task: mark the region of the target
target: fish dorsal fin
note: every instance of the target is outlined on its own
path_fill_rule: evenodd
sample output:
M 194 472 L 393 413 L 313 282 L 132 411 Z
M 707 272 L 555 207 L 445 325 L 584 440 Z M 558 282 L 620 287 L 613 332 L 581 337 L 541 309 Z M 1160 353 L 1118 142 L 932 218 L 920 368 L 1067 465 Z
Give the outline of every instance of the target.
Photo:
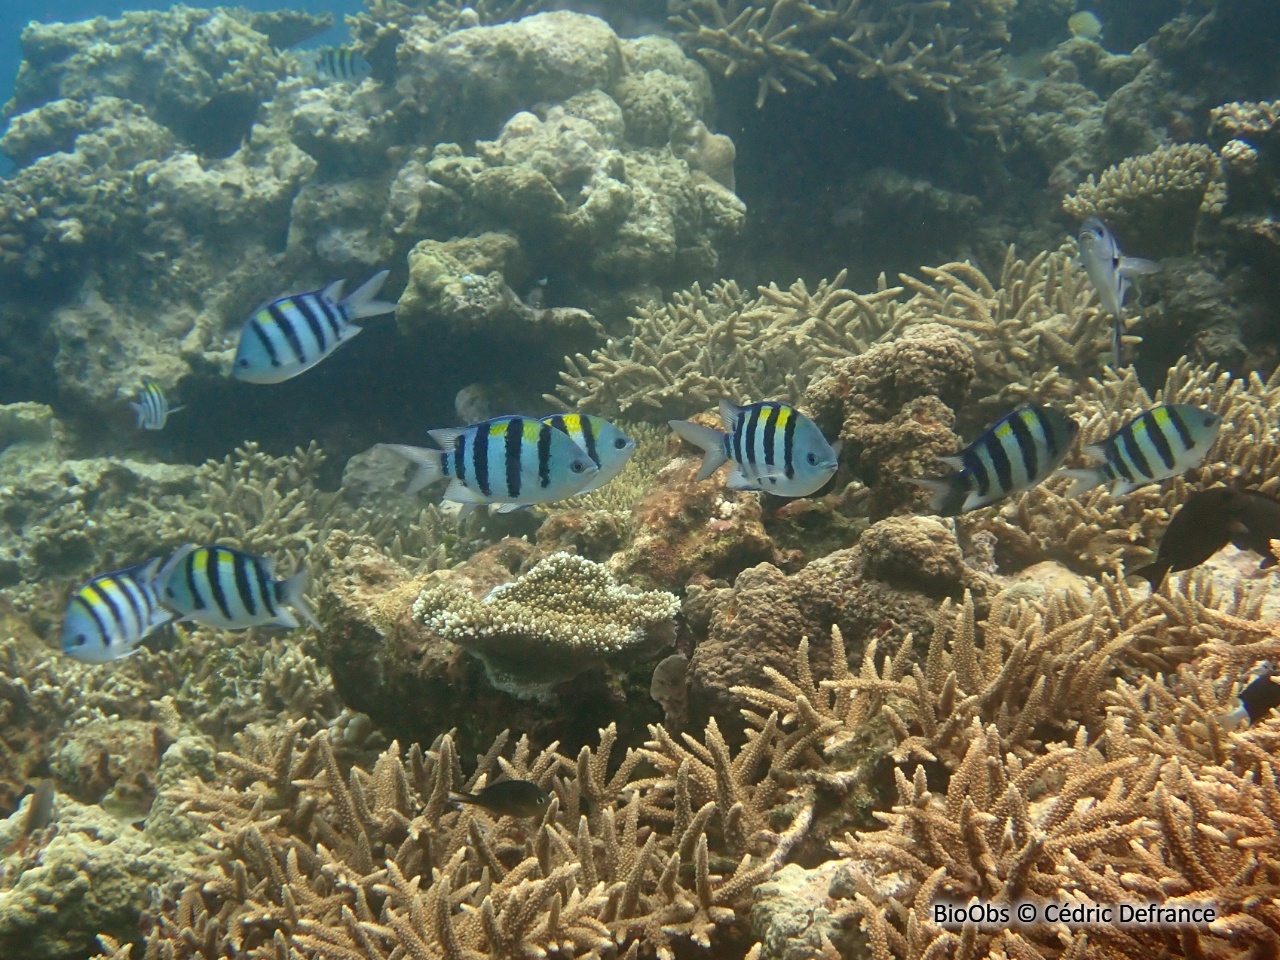
M 737 405 L 728 400 L 721 400 L 719 407 L 719 415 L 728 432 L 733 433 L 734 428 L 740 417 L 744 408 Z
M 469 428 L 436 428 L 428 431 L 428 435 L 443 449 L 447 451 L 453 451 L 456 447 L 456 443 L 459 437 L 463 435 Z

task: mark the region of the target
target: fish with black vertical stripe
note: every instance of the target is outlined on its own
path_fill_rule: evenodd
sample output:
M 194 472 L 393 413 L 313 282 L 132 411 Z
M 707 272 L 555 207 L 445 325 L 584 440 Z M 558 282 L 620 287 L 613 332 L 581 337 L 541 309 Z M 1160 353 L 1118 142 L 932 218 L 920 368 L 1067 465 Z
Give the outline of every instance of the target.
M 143 564 L 93 577 L 73 593 L 64 617 L 61 635 L 61 648 L 65 655 L 87 662 L 103 663 L 131 655 L 148 635 L 173 619 L 174 615 L 161 603 L 156 584 L 163 558 L 155 558 Z
M 720 403 L 719 413 L 726 430 L 718 430 L 689 421 L 671 420 L 668 425 L 684 440 L 704 451 L 704 458 L 696 479 L 704 480 L 727 461 L 734 464 L 726 483 L 731 489 L 764 491 L 782 497 L 805 497 L 822 488 L 836 472 L 841 442 L 829 443 L 812 421 L 789 404 L 769 400 L 740 407 L 726 400 Z
M 274 579 L 273 561 L 222 545 L 186 545 L 178 550 L 166 561 L 157 578 L 161 601 L 183 620 L 190 620 L 218 628 L 234 630 L 263 625 L 272 625 L 290 629 L 300 626 L 299 616 L 314 628 L 319 625 L 304 596 L 307 584 L 306 569 L 285 580 Z
M 141 390 L 138 400 L 129 404 L 135 413 L 137 420 L 136 425 L 139 430 L 160 430 L 164 428 L 170 415 L 186 408 L 182 405 L 171 406 L 161 388 L 154 381 L 146 380 Z
M 1061 466 L 1079 430 L 1079 424 L 1056 409 L 1037 405 L 1028 405 L 1014 410 L 994 423 L 976 440 L 957 455 L 939 458 L 958 472 L 941 479 L 912 478 L 912 483 L 931 491 L 931 510 L 943 516 L 954 516 L 983 507 L 1036 486 Z
M 1221 416 L 1205 409 L 1187 404 L 1166 404 L 1144 411 L 1101 442 L 1083 447 L 1083 454 L 1099 462 L 1094 466 L 1060 471 L 1063 475 L 1075 481 L 1066 493 L 1067 498 L 1078 496 L 1103 483 L 1111 483 L 1110 494 L 1114 497 L 1122 496 L 1140 487 L 1176 476 L 1200 464 L 1216 441 L 1222 422 Z
M 233 378 L 255 383 L 278 383 L 295 377 L 314 366 L 362 331 L 355 321 L 394 312 L 395 304 L 376 299 L 389 274 L 385 270 L 376 274 L 348 296 L 342 296 L 343 281 L 337 281 L 322 289 L 283 297 L 264 304 L 253 312 L 242 331 L 232 369 Z
M 598 469 L 595 478 L 577 492 L 581 494 L 600 488 L 619 474 L 636 449 L 636 441 L 612 423 L 598 416 L 585 414 L 567 413 L 543 417 L 542 421 L 568 434 L 589 457 Z
M 543 420 L 518 416 L 489 419 L 463 428 L 442 428 L 429 431 L 429 435 L 443 448 L 438 450 L 397 444 L 380 444 L 414 463 L 420 468 L 408 487 L 410 494 L 442 479 L 450 480 L 442 499 L 462 504 L 464 514 L 480 504 L 495 505 L 498 512 L 508 512 L 529 505 L 554 502 L 577 494 L 597 477 L 600 469 L 568 433 Z

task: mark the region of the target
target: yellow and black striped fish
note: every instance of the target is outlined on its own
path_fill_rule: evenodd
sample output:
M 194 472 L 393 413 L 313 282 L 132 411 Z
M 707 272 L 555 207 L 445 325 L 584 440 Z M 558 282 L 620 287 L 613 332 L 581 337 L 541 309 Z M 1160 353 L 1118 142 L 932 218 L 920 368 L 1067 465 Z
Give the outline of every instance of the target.
M 726 483 L 731 489 L 762 490 L 783 497 L 802 497 L 814 493 L 827 483 L 837 470 L 840 441 L 829 444 L 815 424 L 788 403 L 765 401 L 741 407 L 723 400 L 718 411 L 727 431 L 720 431 L 688 421 L 672 420 L 668 424 L 683 439 L 705 451 L 698 479 L 705 479 L 728 460 L 735 464 Z
M 598 475 L 599 468 L 569 434 L 545 421 L 517 416 L 492 419 L 463 428 L 435 429 L 428 433 L 444 449 L 438 450 L 401 445 L 383 445 L 420 466 L 408 492 L 414 492 L 441 479 L 450 479 L 443 499 L 463 504 L 466 511 L 478 504 L 497 504 L 513 510 L 530 504 L 555 502 L 578 493 Z
M 137 418 L 136 428 L 147 430 L 162 430 L 166 424 L 168 416 L 185 408 L 181 405 L 171 407 L 161 388 L 154 381 L 146 380 L 141 390 L 138 401 L 129 403 Z
M 1158 405 L 1139 415 L 1101 442 L 1085 446 L 1082 452 L 1101 463 L 1087 468 L 1063 470 L 1062 474 L 1075 480 L 1065 496 L 1075 497 L 1109 481 L 1111 496 L 1121 496 L 1145 485 L 1175 476 L 1201 463 L 1216 440 L 1222 423 L 1221 416 L 1202 408 L 1185 404 Z
M 304 597 L 307 581 L 305 569 L 285 581 L 274 580 L 272 561 L 228 547 L 219 545 L 200 546 L 188 545 L 181 548 L 166 562 L 157 579 L 161 600 L 184 620 L 191 620 L 224 629 L 243 629 L 258 625 L 274 625 L 292 629 L 300 625 L 294 610 L 313 627 L 319 626 Z
M 542 421 L 568 434 L 589 457 L 599 470 L 595 478 L 577 492 L 584 493 L 597 489 L 607 483 L 620 473 L 636 449 L 636 441 L 604 418 L 586 414 L 567 413 L 543 417 Z
M 958 472 L 941 479 L 914 478 L 911 482 L 932 491 L 931 509 L 942 516 L 953 516 L 988 505 L 1037 485 L 1061 465 L 1079 429 L 1078 423 L 1053 408 L 1030 405 L 1016 409 L 997 421 L 957 456 L 939 458 Z
M 68 604 L 61 633 L 61 648 L 66 655 L 86 662 L 101 663 L 131 655 L 150 633 L 172 620 L 174 615 L 161 604 L 155 583 L 162 561 L 157 558 L 137 566 L 95 576 L 76 590 Z

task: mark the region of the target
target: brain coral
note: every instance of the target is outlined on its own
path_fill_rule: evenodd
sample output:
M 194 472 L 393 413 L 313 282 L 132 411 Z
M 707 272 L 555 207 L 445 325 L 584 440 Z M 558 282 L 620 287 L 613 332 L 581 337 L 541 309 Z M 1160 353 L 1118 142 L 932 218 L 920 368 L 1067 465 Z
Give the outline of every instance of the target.
M 642 653 L 664 646 L 674 640 L 674 618 L 680 607 L 676 596 L 662 591 L 638 591 L 619 583 L 603 566 L 570 553 L 556 553 L 538 563 L 519 580 L 496 587 L 482 601 L 447 583 L 424 590 L 413 606 L 413 616 L 431 629 L 480 658 L 494 687 L 528 700 L 546 695 L 553 684 L 577 675 L 607 657 L 622 653 Z

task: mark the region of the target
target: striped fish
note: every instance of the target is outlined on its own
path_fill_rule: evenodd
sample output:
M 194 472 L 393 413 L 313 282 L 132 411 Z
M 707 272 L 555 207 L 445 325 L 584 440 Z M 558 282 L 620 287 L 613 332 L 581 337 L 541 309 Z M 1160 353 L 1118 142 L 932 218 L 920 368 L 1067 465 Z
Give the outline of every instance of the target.
M 1114 497 L 1121 496 L 1145 485 L 1173 477 L 1200 464 L 1216 441 L 1222 421 L 1221 416 L 1199 407 L 1183 404 L 1158 405 L 1139 415 L 1100 443 L 1085 446 L 1082 452 L 1101 463 L 1091 467 L 1060 471 L 1075 481 L 1065 496 L 1076 497 L 1103 483 L 1111 482 L 1110 494 Z
M 718 412 L 728 432 L 717 430 L 688 421 L 672 420 L 668 423 L 681 438 L 704 451 L 704 459 L 696 479 L 704 480 L 727 461 L 735 465 L 726 482 L 731 489 L 762 490 L 783 497 L 802 497 L 814 493 L 827 483 L 837 470 L 841 442 L 829 443 L 812 421 L 787 403 L 765 401 L 740 407 L 728 401 L 722 401 Z
M 242 331 L 232 370 L 232 377 L 254 383 L 277 383 L 294 377 L 320 362 L 338 347 L 362 331 L 354 321 L 393 312 L 396 305 L 375 299 L 390 272 L 384 270 L 378 273 L 346 298 L 342 298 L 343 281 L 336 281 L 323 289 L 284 297 L 270 302 L 255 310 Z
M 464 514 L 478 504 L 499 504 L 502 512 L 537 503 L 550 503 L 576 494 L 595 479 L 600 469 L 569 434 L 544 421 L 517 416 L 487 420 L 464 428 L 448 428 L 429 431 L 430 436 L 443 448 L 439 450 L 392 444 L 381 444 L 420 466 L 408 490 L 412 493 L 441 479 L 450 479 L 443 499 L 463 504 Z
M 166 424 L 169 415 L 184 409 L 183 405 L 171 406 L 160 387 L 152 381 L 146 380 L 141 390 L 138 401 L 129 404 L 137 416 L 136 428 L 147 430 L 162 430 Z
M 274 580 L 272 561 L 228 547 L 219 545 L 200 546 L 188 545 L 181 548 L 166 563 L 157 578 L 161 600 L 183 620 L 191 620 L 222 629 L 242 629 L 263 624 L 295 629 L 300 624 L 295 612 L 312 627 L 320 627 L 304 597 L 308 575 L 304 569 L 285 581 Z
M 161 604 L 155 582 L 162 563 L 160 557 L 140 565 L 96 576 L 78 588 L 72 596 L 65 613 L 61 635 L 61 648 L 65 654 L 79 660 L 94 663 L 107 662 L 133 654 L 150 633 L 172 620 L 174 615 Z
M 993 503 L 1036 486 L 1061 466 L 1079 430 L 1079 424 L 1056 409 L 1032 404 L 1016 409 L 997 421 L 958 455 L 939 458 L 958 472 L 943 479 L 912 478 L 911 482 L 932 492 L 930 509 L 943 516 L 955 516 Z
M 542 422 L 568 434 L 588 456 L 598 469 L 595 478 L 577 492 L 586 493 L 603 486 L 619 474 L 636 449 L 636 441 L 608 421 L 598 416 L 582 414 L 559 414 L 542 418 Z
M 348 46 L 334 47 L 330 46 L 316 49 L 311 65 L 319 75 L 337 80 L 348 81 L 358 81 L 371 74 L 371 66 L 360 52 Z

